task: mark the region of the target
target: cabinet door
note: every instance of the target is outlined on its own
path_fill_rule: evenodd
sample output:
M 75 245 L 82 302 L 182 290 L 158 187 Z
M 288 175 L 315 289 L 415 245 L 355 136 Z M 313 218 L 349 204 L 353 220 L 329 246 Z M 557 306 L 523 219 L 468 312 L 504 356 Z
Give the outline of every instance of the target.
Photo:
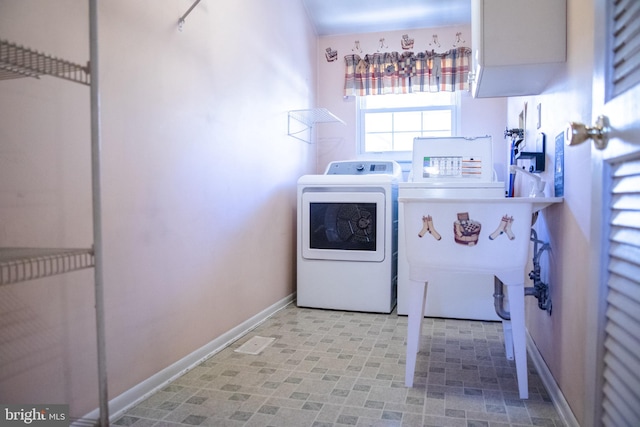
M 541 93 L 555 73 L 559 71 L 566 60 L 566 0 L 472 0 L 472 33 L 473 67 L 476 82 L 473 89 L 475 97 L 535 95 Z

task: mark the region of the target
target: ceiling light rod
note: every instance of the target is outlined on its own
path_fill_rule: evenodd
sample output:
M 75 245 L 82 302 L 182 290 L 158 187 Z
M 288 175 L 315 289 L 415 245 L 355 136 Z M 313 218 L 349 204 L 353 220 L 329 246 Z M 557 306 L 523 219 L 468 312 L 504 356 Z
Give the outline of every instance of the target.
M 182 31 L 183 26 L 185 22 L 186 17 L 190 14 L 192 10 L 196 7 L 201 0 L 196 0 L 186 12 L 180 17 L 178 22 L 179 26 L 179 30 Z

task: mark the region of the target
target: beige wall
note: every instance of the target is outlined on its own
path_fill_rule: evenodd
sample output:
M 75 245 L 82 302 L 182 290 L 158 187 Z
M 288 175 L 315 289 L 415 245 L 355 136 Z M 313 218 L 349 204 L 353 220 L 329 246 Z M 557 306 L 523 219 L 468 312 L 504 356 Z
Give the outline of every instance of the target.
M 317 41 L 300 2 L 244 0 L 200 3 L 189 15 L 181 33 L 176 21 L 191 5 L 193 0 L 143 1 L 113 0 L 99 3 L 99 28 L 103 118 L 103 195 L 107 360 L 111 398 L 115 397 L 294 292 L 295 286 L 295 181 L 301 175 L 315 171 L 315 147 L 287 136 L 287 110 L 315 107 Z M 47 77 L 0 82 L 0 246 L 87 246 L 92 244 L 89 153 L 89 89 L 66 81 Z M 98 407 L 93 302 L 93 271 L 88 270 L 0 288 L 0 402 L 70 403 L 72 416 L 80 416 Z M 79 1 L 0 0 L 1 37 L 81 64 L 88 60 L 87 5 Z
M 322 174 L 329 162 L 336 160 L 354 159 L 357 155 L 356 136 L 356 103 L 354 98 L 343 99 L 345 65 L 344 56 L 355 53 L 363 56 L 369 53 L 393 51 L 402 52 L 401 43 L 402 36 L 406 34 L 414 40 L 414 52 L 433 50 L 440 53 L 449 50 L 457 40 L 456 33 L 461 32 L 464 46 L 471 46 L 470 26 L 459 26 L 376 33 L 320 37 L 318 41 L 318 74 L 319 78 L 318 97 L 319 106 L 326 107 L 345 122 L 346 126 L 335 124 L 323 124 L 317 126 L 318 165 L 317 170 Z M 469 137 L 491 135 L 494 146 L 494 163 L 505 164 L 506 155 L 497 154 L 504 152 L 506 145 L 503 135 L 506 124 L 506 98 L 484 99 L 475 99 L 467 92 L 462 92 L 461 97 L 461 114 L 460 135 Z M 338 51 L 338 60 L 328 63 L 324 56 L 327 47 Z M 360 43 L 362 53 L 352 51 L 357 39 Z M 440 46 L 434 45 L 433 34 L 438 36 Z M 380 38 L 384 38 L 384 48 L 380 43 Z
M 552 251 L 550 257 L 543 257 L 543 269 L 547 263 L 546 279 L 551 285 L 553 308 L 551 316 L 537 308 L 535 299 L 529 297 L 527 311 L 527 328 L 579 422 L 584 419 L 584 411 L 590 409 L 584 407 L 585 375 L 584 371 L 586 338 L 591 332 L 586 329 L 586 301 L 589 245 L 598 244 L 591 241 L 589 233 L 591 192 L 590 162 L 591 144 L 583 144 L 577 147 L 565 147 L 565 197 L 562 205 L 549 208 L 539 220 L 536 227 L 540 238 L 551 243 Z M 567 61 L 564 72 L 540 96 L 510 98 L 509 103 L 509 124 L 512 128 L 518 124 L 518 115 L 527 101 L 528 105 L 527 137 L 534 139 L 536 132 L 535 114 L 537 103 L 542 105 L 542 126 L 540 130 L 547 134 L 547 169 L 541 176 L 553 190 L 554 137 L 563 131 L 570 120 L 591 123 L 591 91 L 593 64 L 593 31 L 594 19 L 592 5 L 578 0 L 568 0 Z

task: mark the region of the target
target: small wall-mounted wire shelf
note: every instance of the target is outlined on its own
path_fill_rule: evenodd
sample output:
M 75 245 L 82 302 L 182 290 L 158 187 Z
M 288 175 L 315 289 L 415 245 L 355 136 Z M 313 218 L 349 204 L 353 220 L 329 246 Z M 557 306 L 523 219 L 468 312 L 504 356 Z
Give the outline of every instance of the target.
M 340 123 L 345 124 L 345 122 L 340 119 L 325 108 L 316 108 L 312 109 L 294 110 L 288 112 L 288 135 L 308 143 L 311 143 L 311 133 L 313 126 L 317 123 Z M 292 123 L 292 119 L 300 124 L 302 128 L 300 129 L 295 129 L 295 125 Z M 305 134 L 307 138 L 300 136 Z
M 57 249 L 19 248 L 0 248 L 0 285 L 3 285 L 31 280 L 61 274 L 94 266 L 93 249 Z
M 90 74 L 89 65 L 83 66 L 48 55 L 43 54 L 28 48 L 4 40 L 0 40 L 0 80 L 4 80 L 27 77 L 39 78 L 40 75 L 48 75 L 83 84 L 90 85 Z

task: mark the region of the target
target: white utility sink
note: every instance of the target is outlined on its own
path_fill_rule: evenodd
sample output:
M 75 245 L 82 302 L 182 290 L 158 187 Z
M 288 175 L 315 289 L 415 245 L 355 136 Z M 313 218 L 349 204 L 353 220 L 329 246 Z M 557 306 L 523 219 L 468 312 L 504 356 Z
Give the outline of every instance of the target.
M 409 319 L 407 346 L 406 385 L 412 387 L 415 370 L 416 355 L 419 348 L 420 326 L 423 316 L 429 278 L 435 272 L 447 271 L 488 273 L 497 276 L 508 288 L 511 321 L 503 321 L 507 358 L 513 358 L 514 349 L 520 398 L 528 398 L 527 368 L 524 316 L 524 291 L 525 271 L 529 255 L 530 237 L 533 214 L 553 204 L 562 202 L 564 198 L 542 198 L 528 197 L 506 198 L 441 198 L 401 197 L 397 200 L 403 204 L 406 253 L 409 264 L 409 277 L 411 281 L 411 306 L 408 313 Z

